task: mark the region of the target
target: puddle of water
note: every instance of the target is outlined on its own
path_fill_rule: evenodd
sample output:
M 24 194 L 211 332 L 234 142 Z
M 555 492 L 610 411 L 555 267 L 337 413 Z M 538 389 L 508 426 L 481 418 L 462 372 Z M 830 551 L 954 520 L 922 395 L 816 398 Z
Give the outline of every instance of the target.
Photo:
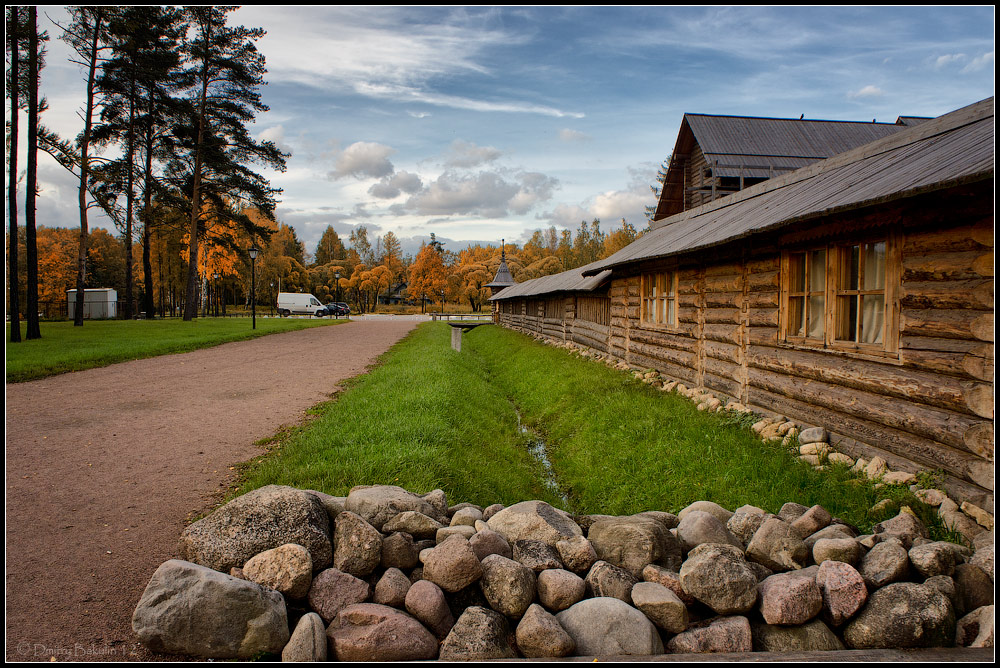
M 528 436 L 528 450 L 535 460 L 541 464 L 544 472 L 544 486 L 561 499 L 563 508 L 569 509 L 569 497 L 562 492 L 556 480 L 552 465 L 547 456 L 547 449 L 544 441 L 538 434 L 522 423 L 518 413 L 518 426 L 522 434 Z

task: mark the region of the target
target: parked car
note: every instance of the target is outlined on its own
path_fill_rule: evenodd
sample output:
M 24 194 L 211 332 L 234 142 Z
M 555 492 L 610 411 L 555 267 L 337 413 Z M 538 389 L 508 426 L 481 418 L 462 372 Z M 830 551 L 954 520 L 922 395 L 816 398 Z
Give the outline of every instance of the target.
M 332 302 L 325 305 L 326 312 L 329 315 L 337 317 L 346 316 L 350 314 L 350 308 L 346 303 L 340 302 Z

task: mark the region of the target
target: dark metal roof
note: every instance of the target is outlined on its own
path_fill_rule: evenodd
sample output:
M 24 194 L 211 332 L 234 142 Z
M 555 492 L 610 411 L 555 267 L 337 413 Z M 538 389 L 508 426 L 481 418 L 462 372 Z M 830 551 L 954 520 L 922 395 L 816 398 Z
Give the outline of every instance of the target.
M 914 126 L 855 149 L 663 220 L 658 227 L 610 257 L 587 267 L 584 273 L 595 274 L 630 263 L 696 251 L 820 216 L 914 195 L 959 184 L 992 178 L 994 171 L 994 99 L 988 99 Z
M 505 289 L 490 298 L 491 301 L 521 297 L 536 297 L 541 295 L 562 292 L 588 292 L 596 289 L 610 277 L 611 271 L 598 272 L 590 276 L 584 276 L 583 272 L 598 263 L 592 263 L 578 268 L 551 275 L 529 280 L 512 286 Z
M 502 288 L 517 284 L 513 278 L 506 263 L 505 259 L 502 259 L 494 279 L 491 283 L 485 285 L 484 287 L 491 288 Z
M 906 126 L 900 123 L 886 123 L 712 115 L 687 113 L 683 118 L 654 217 L 654 223 L 683 210 L 685 159 L 697 146 L 717 177 L 772 178 L 904 130 Z
M 738 164 L 740 159 L 750 160 L 756 156 L 777 159 L 783 157 L 823 159 L 898 132 L 904 128 L 894 123 L 882 123 L 722 116 L 695 114 L 685 114 L 685 118 L 707 159 L 711 156 L 732 156 L 730 162 Z

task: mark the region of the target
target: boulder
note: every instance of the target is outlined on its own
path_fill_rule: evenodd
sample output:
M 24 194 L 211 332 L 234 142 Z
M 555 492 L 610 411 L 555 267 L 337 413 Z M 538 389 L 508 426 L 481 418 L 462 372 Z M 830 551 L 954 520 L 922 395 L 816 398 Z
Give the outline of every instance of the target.
M 909 550 L 908 555 L 911 564 L 918 573 L 925 578 L 941 575 L 951 576 L 954 572 L 956 563 L 956 556 L 954 551 L 941 541 L 915 545 Z
M 745 506 L 738 509 L 728 521 L 726 524 L 726 528 L 745 545 L 749 543 L 755 533 L 766 520 L 773 516 L 766 513 L 761 509 L 751 506 Z
M 843 636 L 846 645 L 854 649 L 891 648 L 900 649 L 951 646 L 955 636 L 956 619 L 951 602 L 939 591 L 933 587 L 908 582 L 892 583 L 872 593 L 862 611 L 844 627 Z
M 561 540 L 556 543 L 556 549 L 565 568 L 576 573 L 586 573 L 595 562 L 599 560 L 597 554 L 589 540 L 581 535 Z
M 782 626 L 756 622 L 751 622 L 751 630 L 753 638 L 753 651 L 774 652 L 803 652 L 843 650 L 844 646 L 838 637 L 820 620 L 814 620 L 801 626 Z
M 826 561 L 819 565 L 816 575 L 816 581 L 822 596 L 822 616 L 827 623 L 835 627 L 839 627 L 856 613 L 865 603 L 868 597 L 868 590 L 860 573 L 849 564 L 835 561 Z
M 909 558 L 906 549 L 897 541 L 889 541 L 876 544 L 863 558 L 859 571 L 870 591 L 895 582 L 899 582 L 907 578 L 909 570 Z
M 929 532 L 925 525 L 911 513 L 901 511 L 898 515 L 875 525 L 872 532 L 877 535 L 894 536 L 901 540 L 905 549 L 911 547 L 915 538 L 929 538 Z
M 576 646 L 576 655 L 601 657 L 630 655 L 639 656 L 662 654 L 664 648 L 656 628 L 643 613 L 617 598 L 599 597 L 583 600 L 556 615 L 556 619 L 573 640 Z
M 687 606 L 694 605 L 697 599 L 685 592 L 681 583 L 679 573 L 654 564 L 651 564 L 644 568 L 642 574 L 643 581 L 656 583 L 662 585 L 670 590 Z
M 350 511 L 346 510 L 338 516 L 335 528 L 335 544 L 333 564 L 338 570 L 359 577 L 367 576 L 380 564 L 383 538 L 380 532 L 360 516 Z
M 820 564 L 826 561 L 836 561 L 855 565 L 859 563 L 864 553 L 862 548 L 854 538 L 844 536 L 837 538 L 823 538 L 816 541 L 812 547 L 813 562 Z
M 288 642 L 281 652 L 281 662 L 325 662 L 328 658 L 328 643 L 322 618 L 316 612 L 309 612 L 300 618 Z
M 745 545 L 729 531 L 726 525 L 714 515 L 704 511 L 694 510 L 683 515 L 677 528 L 677 538 L 684 553 L 689 552 L 697 546 L 703 543 L 719 543 L 732 545 L 742 550 Z M 660 564 L 669 567 L 676 567 L 680 564 Z
M 438 651 L 437 639 L 414 618 L 403 612 L 387 606 L 370 603 L 361 603 L 349 606 L 340 611 L 327 629 L 330 652 L 338 661 L 415 661 L 436 659 Z
M 437 585 L 427 580 L 419 580 L 412 584 L 406 594 L 404 603 L 406 610 L 423 624 L 439 639 L 446 637 L 454 624 L 454 618 L 447 603 L 444 593 Z
M 461 661 L 507 659 L 516 658 L 515 640 L 505 616 L 485 607 L 473 606 L 465 609 L 440 646 L 439 659 L 443 661 Z
M 375 585 L 372 599 L 374 603 L 396 608 L 404 608 L 406 596 L 411 586 L 411 582 L 403 572 L 396 568 L 388 568 Z
M 411 511 L 417 512 L 429 517 L 440 519 L 439 512 L 428 500 L 397 486 L 387 485 L 378 485 L 374 486 L 357 486 L 351 489 L 344 504 L 344 509 L 360 516 L 377 530 L 382 531 L 384 524 L 402 512 Z
M 695 501 L 680 511 L 677 515 L 678 520 L 683 520 L 688 513 L 695 512 L 706 512 L 714 516 L 723 524 L 727 523 L 734 513 L 728 510 L 716 503 L 709 501 Z
M 727 616 L 699 622 L 684 632 L 675 636 L 668 642 L 667 649 L 673 653 L 741 653 L 752 652 L 753 642 L 749 620 L 742 616 Z
M 994 647 L 994 605 L 989 605 L 978 608 L 964 616 L 957 622 L 956 639 L 956 645 L 964 647 Z
M 285 486 L 269 485 L 240 496 L 219 508 L 206 517 L 191 524 L 183 531 L 178 548 L 182 559 L 228 574 L 232 567 L 241 567 L 256 554 L 290 543 L 301 545 L 309 551 L 314 571 L 328 567 L 332 561 L 332 548 L 329 517 L 325 508 L 315 495 Z
M 804 566 L 809 556 L 809 549 L 790 524 L 778 518 L 772 518 L 765 521 L 755 533 L 746 550 L 747 559 L 757 562 L 776 572 L 800 569 Z M 785 504 L 783 511 L 791 504 Z
M 492 554 L 497 554 L 512 560 L 513 557 L 513 551 L 510 545 L 505 538 L 498 533 L 489 529 L 485 529 L 478 532 L 469 539 L 469 544 L 480 561 Z
M 526 539 L 521 539 L 513 541 L 513 559 L 529 568 L 536 573 L 549 569 L 563 567 L 556 549 L 552 546 L 542 541 Z
M 479 582 L 482 592 L 492 609 L 512 619 L 519 619 L 533 602 L 536 592 L 536 579 L 534 571 L 525 565 L 499 555 L 489 555 L 481 562 L 483 574 Z
M 631 595 L 631 590 L 638 579 L 626 570 L 604 561 L 598 561 L 592 566 L 585 579 L 585 583 L 588 593 L 595 597 L 607 597 L 616 598 L 628 604 L 632 604 Z
M 675 634 L 683 632 L 687 628 L 689 620 L 686 606 L 672 590 L 660 584 L 653 582 L 639 582 L 634 585 L 631 594 L 633 604 L 649 618 L 656 626 L 665 631 Z
M 681 560 L 681 549 L 677 540 L 666 527 L 664 523 L 648 516 L 632 516 L 603 519 L 598 521 L 591 526 L 588 533 L 588 538 L 598 558 L 625 569 L 638 577 L 645 566 L 652 563 L 675 569 L 679 568 Z
M 961 615 L 983 606 L 992 605 L 994 601 L 994 587 L 993 582 L 983 570 L 974 564 L 967 563 L 956 565 L 953 577 L 961 611 Z
M 468 540 L 461 536 L 456 535 L 448 538 L 429 551 L 423 561 L 423 574 L 424 578 L 433 582 L 447 592 L 457 592 L 482 578 L 483 570 L 479 560 L 470 546 Z
M 833 519 L 829 512 L 819 505 L 814 505 L 803 514 L 791 522 L 791 527 L 800 537 L 805 538 L 830 525 Z
M 536 587 L 539 602 L 548 609 L 557 612 L 566 609 L 584 598 L 586 592 L 586 584 L 583 578 L 569 571 L 562 569 L 548 569 L 537 574 Z
M 335 568 L 328 568 L 315 576 L 306 597 L 310 606 L 327 624 L 333 620 L 340 610 L 350 605 L 366 601 L 370 594 L 370 587 L 368 583 Z
M 494 514 L 487 522 L 491 530 L 498 532 L 510 542 L 523 539 L 541 540 L 554 548 L 558 541 L 582 535 L 580 527 L 561 511 L 542 501 L 535 500 L 517 503 Z
M 381 553 L 379 567 L 384 568 L 412 569 L 418 565 L 418 551 L 412 536 L 404 532 L 394 532 L 382 539 Z
M 401 532 L 409 534 L 416 540 L 433 539 L 439 529 L 444 528 L 444 525 L 428 515 L 415 511 L 405 511 L 396 515 L 384 523 L 381 530 L 386 533 Z
M 805 624 L 821 612 L 823 600 L 821 591 L 814 578 L 801 575 L 797 572 L 774 574 L 760 583 L 758 590 L 761 614 L 767 624 L 772 625 L 796 626 Z
M 572 638 L 562 627 L 554 616 L 537 604 L 531 604 L 517 625 L 515 636 L 518 648 L 526 658 L 553 658 L 569 656 L 574 652 L 576 645 Z
M 680 571 L 680 581 L 685 592 L 707 605 L 720 615 L 738 614 L 747 612 L 753 608 L 757 600 L 757 577 L 747 564 L 742 552 L 736 546 L 707 543 L 699 546 L 690 552 Z
M 212 659 L 250 658 L 261 653 L 279 653 L 290 638 L 284 597 L 278 592 L 194 563 L 178 560 L 168 560 L 156 570 L 144 591 L 132 616 L 132 627 L 141 642 L 154 652 L 188 655 Z
M 259 554 L 251 558 L 242 568 L 243 577 L 260 585 L 274 589 L 291 599 L 300 599 L 305 597 L 311 585 L 313 572 L 311 556 L 306 548 L 296 544 L 287 544 Z

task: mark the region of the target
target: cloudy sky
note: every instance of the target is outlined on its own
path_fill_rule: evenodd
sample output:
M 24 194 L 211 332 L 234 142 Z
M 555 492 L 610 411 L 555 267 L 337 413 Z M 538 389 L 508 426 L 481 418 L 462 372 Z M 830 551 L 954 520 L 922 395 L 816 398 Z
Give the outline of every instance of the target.
M 365 225 L 372 237 L 392 230 L 413 254 L 432 231 L 454 251 L 472 242 L 525 241 L 536 228 L 573 228 L 596 217 L 608 231 L 624 218 L 641 229 L 658 165 L 670 154 L 684 112 L 818 119 L 895 121 L 898 115 L 935 116 L 994 95 L 994 7 L 498 7 L 295 7 L 247 6 L 231 14 L 231 23 L 268 30 L 257 46 L 267 59 L 268 75 L 262 98 L 271 110 L 259 116 L 252 131 L 291 153 L 285 173 L 264 172 L 283 192 L 276 216 L 293 227 L 310 252 L 329 224 L 345 239 L 356 225 Z M 67 61 L 68 52 L 45 15 L 61 22 L 66 12 L 53 6 L 40 13 L 52 36 L 42 85 L 51 107 L 43 121 L 65 136 L 74 136 L 82 129 L 83 71 Z M 73 180 L 47 157 L 41 169 L 40 225 L 77 227 Z

